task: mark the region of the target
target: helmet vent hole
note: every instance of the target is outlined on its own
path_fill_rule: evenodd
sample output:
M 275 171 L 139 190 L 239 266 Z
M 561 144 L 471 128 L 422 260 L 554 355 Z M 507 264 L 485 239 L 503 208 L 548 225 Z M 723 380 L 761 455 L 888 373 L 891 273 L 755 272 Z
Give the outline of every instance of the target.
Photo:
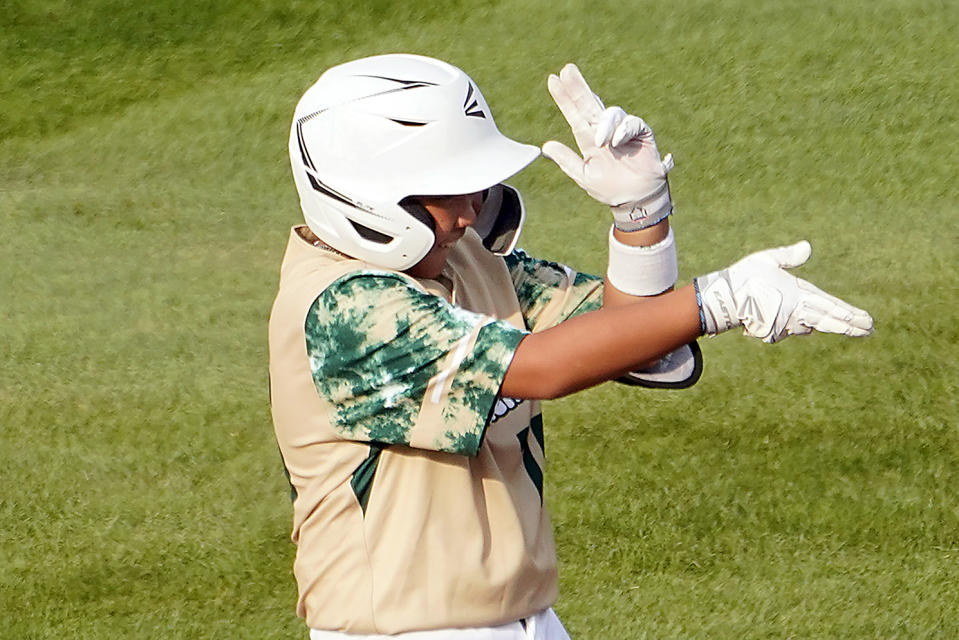
M 392 237 L 355 222 L 351 220 L 350 222 L 359 235 L 365 239 L 380 244 L 389 244 L 393 239 Z
M 422 122 L 411 121 L 389 118 L 391 121 L 406 127 L 419 127 L 424 126 L 428 123 Z

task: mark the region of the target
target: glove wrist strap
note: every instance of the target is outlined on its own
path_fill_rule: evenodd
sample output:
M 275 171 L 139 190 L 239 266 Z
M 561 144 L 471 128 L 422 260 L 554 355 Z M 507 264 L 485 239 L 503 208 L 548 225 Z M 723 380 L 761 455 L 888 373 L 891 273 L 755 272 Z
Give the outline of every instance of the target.
M 610 206 L 616 228 L 625 232 L 630 232 L 653 226 L 671 214 L 673 210 L 670 195 L 668 180 L 664 179 L 657 189 L 642 199 L 616 205 Z
M 705 327 L 705 333 L 712 336 L 741 325 L 728 273 L 724 270 L 696 278 L 694 283 L 699 296 L 696 300 L 700 303 L 701 322 Z

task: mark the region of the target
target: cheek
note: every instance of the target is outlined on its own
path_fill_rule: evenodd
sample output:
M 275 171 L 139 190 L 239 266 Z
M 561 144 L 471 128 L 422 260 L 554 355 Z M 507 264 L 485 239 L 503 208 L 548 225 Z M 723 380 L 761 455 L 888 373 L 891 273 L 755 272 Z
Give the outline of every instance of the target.
M 452 230 L 455 225 L 456 217 L 445 210 L 441 212 L 433 215 L 435 226 L 437 231 L 448 232 Z
M 469 206 L 457 201 L 455 202 L 439 204 L 433 203 L 427 203 L 424 205 L 434 222 L 435 231 L 443 233 L 449 232 L 457 228 L 458 222 L 464 215 L 464 207 Z

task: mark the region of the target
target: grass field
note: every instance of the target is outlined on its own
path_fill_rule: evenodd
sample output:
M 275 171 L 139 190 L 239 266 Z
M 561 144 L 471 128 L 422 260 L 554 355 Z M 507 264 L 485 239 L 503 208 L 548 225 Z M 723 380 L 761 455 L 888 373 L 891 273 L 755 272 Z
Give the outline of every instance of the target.
M 547 486 L 561 559 L 562 593 L 556 607 L 575 638 L 959 638 L 959 299 L 957 287 L 959 127 L 959 5 L 947 0 L 642 2 L 626 3 L 428 0 L 420 3 L 279 0 L 135 3 L 118 0 L 6 0 L 0 14 L 0 627 L 0 638 L 306 638 L 293 610 L 291 510 L 268 411 L 265 329 L 288 227 L 300 218 L 285 153 L 292 106 L 323 68 L 346 59 L 387 51 L 414 51 L 451 60 L 477 79 L 505 133 L 534 143 L 571 136 L 545 91 L 545 75 L 575 60 L 601 96 L 646 117 L 678 164 L 672 178 L 682 279 L 723 266 L 752 250 L 808 238 L 816 251 L 802 275 L 875 315 L 877 333 L 861 342 L 820 335 L 769 347 L 733 334 L 702 342 L 707 367 L 701 383 L 687 392 L 646 392 L 608 385 L 546 405 L 550 463 Z M 607 214 L 543 159 L 512 181 L 524 191 L 531 214 L 522 245 L 532 253 L 596 272 L 604 269 Z

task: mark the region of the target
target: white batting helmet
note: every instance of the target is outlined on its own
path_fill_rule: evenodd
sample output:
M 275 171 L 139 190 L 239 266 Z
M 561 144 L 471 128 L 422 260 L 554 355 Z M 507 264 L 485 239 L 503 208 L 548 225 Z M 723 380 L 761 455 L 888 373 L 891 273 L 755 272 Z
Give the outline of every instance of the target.
M 508 139 L 497 129 L 487 103 L 473 81 L 460 69 L 429 57 L 395 53 L 356 60 L 328 69 L 302 97 L 295 110 L 289 145 L 292 169 L 306 223 L 322 240 L 345 254 L 391 269 L 404 270 L 418 263 L 434 245 L 433 221 L 424 208 L 409 201 L 410 196 L 458 195 L 489 190 L 475 227 L 489 249 L 501 254 L 512 249 L 524 218 L 522 202 L 517 191 L 500 183 L 534 161 L 540 149 Z

